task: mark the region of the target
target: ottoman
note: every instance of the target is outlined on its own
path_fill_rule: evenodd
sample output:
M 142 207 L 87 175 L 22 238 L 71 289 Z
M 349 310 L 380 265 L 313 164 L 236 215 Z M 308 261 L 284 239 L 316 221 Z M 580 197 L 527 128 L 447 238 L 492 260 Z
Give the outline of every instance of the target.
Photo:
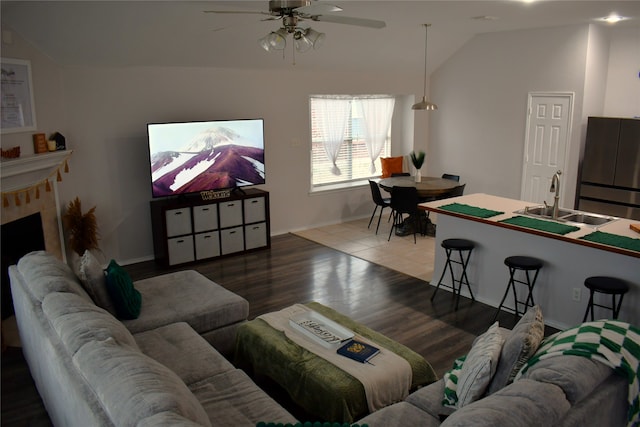
M 365 389 L 359 381 L 333 364 L 303 348 L 286 337 L 284 333 L 273 328 L 262 319 L 255 319 L 245 323 L 238 328 L 235 353 L 235 365 L 253 374 L 266 376 L 284 388 L 295 403 L 320 420 L 332 422 L 351 423 L 369 413 Z M 437 376 L 431 366 L 423 357 L 406 347 L 386 337 L 319 303 L 312 302 L 304 305 L 330 319 L 405 359 L 410 365 L 412 372 L 411 391 L 437 381 Z

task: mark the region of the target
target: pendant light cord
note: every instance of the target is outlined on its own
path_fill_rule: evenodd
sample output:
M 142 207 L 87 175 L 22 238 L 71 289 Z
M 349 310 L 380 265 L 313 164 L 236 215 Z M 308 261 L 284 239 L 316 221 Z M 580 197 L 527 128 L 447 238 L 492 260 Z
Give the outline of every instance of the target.
M 430 24 L 424 24 L 425 28 L 425 45 L 424 66 L 424 80 L 423 95 L 423 99 L 427 98 L 426 97 L 426 92 L 427 72 L 427 52 L 428 32 L 428 28 Z

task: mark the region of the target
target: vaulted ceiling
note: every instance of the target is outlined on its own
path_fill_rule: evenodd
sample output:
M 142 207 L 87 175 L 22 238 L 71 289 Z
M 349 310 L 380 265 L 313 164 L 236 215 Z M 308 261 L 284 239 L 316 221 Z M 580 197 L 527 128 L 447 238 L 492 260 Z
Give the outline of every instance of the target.
M 334 23 L 306 21 L 302 23 L 326 34 L 326 39 L 320 49 L 302 53 L 294 52 L 290 35 L 285 50 L 277 53 L 265 51 L 258 46 L 257 40 L 280 27 L 280 21 L 264 20 L 269 16 L 257 14 L 224 14 L 202 13 L 206 10 L 233 11 L 268 11 L 268 1 L 1 1 L 3 41 L 11 35 L 4 32 L 8 29 L 18 34 L 61 65 L 114 66 L 169 66 L 292 69 L 326 69 L 356 71 L 400 71 L 421 72 L 424 64 L 424 23 L 430 23 L 428 38 L 428 67 L 433 70 L 473 37 L 483 33 L 582 24 L 611 25 L 596 20 L 612 13 L 617 13 L 631 18 L 615 25 L 636 28 L 640 38 L 640 1 L 557 1 L 547 0 L 525 3 L 521 1 L 340 1 L 317 1 L 336 5 L 344 10 L 336 14 L 386 21 L 386 28 L 376 29 Z

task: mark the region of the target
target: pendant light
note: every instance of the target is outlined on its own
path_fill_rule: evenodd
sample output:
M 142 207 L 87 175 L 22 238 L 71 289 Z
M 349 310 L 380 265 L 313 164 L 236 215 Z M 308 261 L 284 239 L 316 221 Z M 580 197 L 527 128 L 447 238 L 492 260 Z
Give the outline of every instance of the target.
M 426 99 L 426 94 L 427 72 L 427 43 L 428 37 L 427 39 L 428 28 L 432 24 L 423 24 L 425 28 L 425 49 L 424 72 L 424 87 L 422 101 L 417 103 L 412 106 L 412 110 L 436 110 L 438 109 L 437 105 L 432 103 Z

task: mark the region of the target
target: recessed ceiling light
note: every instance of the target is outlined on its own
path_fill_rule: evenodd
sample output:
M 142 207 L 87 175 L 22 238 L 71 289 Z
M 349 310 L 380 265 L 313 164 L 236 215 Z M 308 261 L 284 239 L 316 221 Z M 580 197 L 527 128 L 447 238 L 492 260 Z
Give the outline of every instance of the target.
M 615 14 L 612 14 L 606 17 L 600 18 L 600 20 L 611 24 L 614 24 L 621 21 L 629 19 L 629 18 Z

